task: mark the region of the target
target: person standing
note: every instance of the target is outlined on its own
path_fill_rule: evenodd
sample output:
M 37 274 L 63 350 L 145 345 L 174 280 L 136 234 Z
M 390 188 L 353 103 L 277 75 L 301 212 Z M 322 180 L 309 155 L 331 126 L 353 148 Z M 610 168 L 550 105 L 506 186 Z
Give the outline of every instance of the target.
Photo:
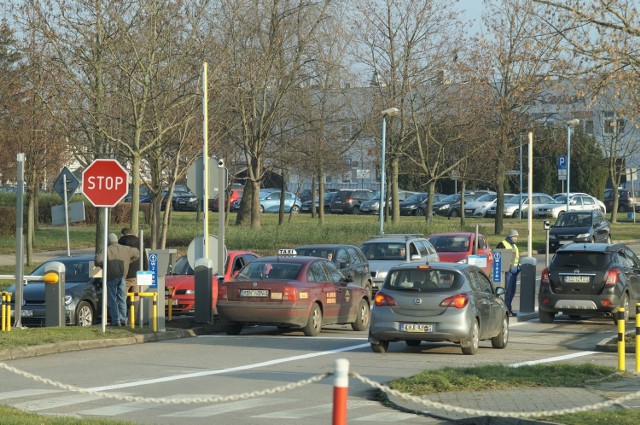
M 130 264 L 135 260 L 139 258 L 139 249 L 123 245 L 118 244 L 118 236 L 114 233 L 110 233 L 108 237 L 108 246 L 106 250 L 107 262 L 107 293 L 108 303 L 107 305 L 111 326 L 125 326 L 127 322 L 125 282 L 125 276 L 127 276 Z M 101 253 L 96 256 L 96 264 L 102 267 L 104 263 L 104 255 Z
M 517 315 L 512 310 L 512 302 L 515 295 L 517 284 L 517 279 L 520 271 L 519 258 L 519 251 L 517 245 L 516 245 L 519 234 L 517 230 L 511 229 L 508 233 L 507 237 L 497 245 L 496 249 L 501 249 L 512 250 L 514 254 L 509 270 L 505 274 L 506 293 L 505 294 L 505 303 L 509 311 L 510 315 L 515 317 Z
M 136 293 L 140 292 L 137 283 L 137 273 L 140 269 L 140 258 L 139 258 L 131 262 L 127 275 L 125 277 L 125 291 L 127 294 L 131 292 Z M 134 235 L 130 228 L 123 228 L 121 231 L 121 236 L 118 241 L 119 244 L 139 249 L 140 241 L 138 236 Z M 134 309 L 138 311 L 139 298 L 135 296 L 134 303 Z M 146 256 L 143 256 L 143 262 L 144 270 L 148 269 L 147 268 Z M 129 298 L 127 298 L 127 307 L 130 307 Z

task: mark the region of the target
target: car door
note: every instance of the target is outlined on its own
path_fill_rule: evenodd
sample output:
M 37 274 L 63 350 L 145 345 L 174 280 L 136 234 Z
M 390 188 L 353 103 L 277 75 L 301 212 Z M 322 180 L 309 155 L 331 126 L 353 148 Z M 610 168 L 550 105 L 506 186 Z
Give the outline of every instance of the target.
M 338 309 L 337 298 L 338 294 L 337 290 L 338 288 L 337 284 L 333 281 L 334 277 L 327 274 L 327 270 L 322 263 L 326 260 L 318 259 L 309 266 L 307 273 L 307 280 L 315 286 L 316 290 L 312 292 L 318 293 L 317 298 L 321 302 L 323 311 L 323 322 L 330 323 L 335 323 L 335 319 L 338 314 Z
M 598 210 L 593 212 L 592 219 L 593 221 L 594 237 L 597 242 L 607 242 L 608 236 L 608 228 L 606 219 L 601 212 Z
M 638 297 L 640 296 L 640 261 L 636 255 L 627 247 L 623 247 L 620 252 L 622 258 L 624 258 L 624 263 L 628 266 L 625 271 L 631 295 L 630 304 L 630 308 L 635 310 L 634 306 L 639 301 Z M 632 318 L 633 314 L 631 314 Z
M 324 264 L 329 278 L 335 286 L 336 294 L 333 312 L 330 318 L 327 318 L 327 323 L 346 323 L 352 321 L 349 317 L 354 317 L 357 304 L 356 305 L 355 295 L 344 280 L 344 276 L 337 267 L 333 263 L 326 261 Z M 359 297 L 357 301 L 359 304 Z
M 357 250 L 353 247 L 347 247 L 346 250 L 351 262 L 351 269 L 354 275 L 353 282 L 363 287 L 366 285 L 370 275 L 368 264 L 366 260 L 363 255 L 359 254 Z
M 480 324 L 480 338 L 486 338 L 489 334 L 490 336 L 496 327 L 495 310 L 493 296 L 490 285 L 488 281 L 485 282 L 481 273 L 474 269 L 470 269 L 467 273 L 471 287 L 473 288 L 473 296 L 475 299 L 475 303 Z
M 582 204 L 583 210 L 599 210 L 599 207 L 596 202 L 594 198 L 587 196 L 583 196 L 581 197 L 582 201 Z

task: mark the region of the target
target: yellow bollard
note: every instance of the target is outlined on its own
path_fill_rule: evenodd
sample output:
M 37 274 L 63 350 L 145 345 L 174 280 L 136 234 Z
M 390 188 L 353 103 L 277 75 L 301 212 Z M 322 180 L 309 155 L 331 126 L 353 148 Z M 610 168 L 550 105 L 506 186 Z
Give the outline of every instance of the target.
M 11 332 L 11 302 L 12 294 L 10 293 L 6 293 L 7 299 L 7 307 L 6 324 L 6 328 L 7 332 Z
M 635 356 L 636 368 L 636 372 L 640 372 L 640 303 L 636 303 L 636 317 L 635 340 Z
M 153 329 L 154 333 L 157 333 L 157 293 L 153 293 Z
M 618 371 L 625 371 L 625 357 L 626 353 L 625 342 L 625 323 L 624 316 L 625 310 L 622 306 L 618 311 L 617 315 L 618 333 Z
M 1 328 L 2 332 L 6 332 L 6 319 L 7 315 L 6 310 L 6 303 L 7 298 L 5 292 L 2 292 L 2 319 Z
M 165 297 L 168 302 L 167 301 L 168 311 L 168 320 L 171 321 L 172 319 L 172 296 L 174 287 L 170 286 L 166 287 L 166 288 L 168 295 Z
M 130 300 L 130 312 L 129 310 L 130 325 L 131 329 L 135 329 L 135 309 L 134 302 L 135 298 L 138 294 L 134 292 L 135 293 L 128 293 L 127 297 L 128 296 Z

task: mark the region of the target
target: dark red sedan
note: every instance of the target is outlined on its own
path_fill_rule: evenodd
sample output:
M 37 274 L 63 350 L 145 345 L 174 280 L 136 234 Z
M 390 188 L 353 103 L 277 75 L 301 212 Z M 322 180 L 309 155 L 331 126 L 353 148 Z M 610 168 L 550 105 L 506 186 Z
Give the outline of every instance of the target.
M 305 335 L 314 336 L 319 334 L 323 325 L 336 324 L 351 324 L 352 329 L 360 331 L 368 328 L 370 316 L 370 301 L 364 289 L 348 281 L 333 263 L 324 258 L 296 256 L 295 250 L 279 250 L 279 256 L 261 257 L 246 265 L 233 280 L 219 284 L 218 313 L 221 318 L 226 321 L 225 330 L 228 335 L 238 335 L 245 325 L 271 325 L 284 328 L 293 327 L 301 327 Z

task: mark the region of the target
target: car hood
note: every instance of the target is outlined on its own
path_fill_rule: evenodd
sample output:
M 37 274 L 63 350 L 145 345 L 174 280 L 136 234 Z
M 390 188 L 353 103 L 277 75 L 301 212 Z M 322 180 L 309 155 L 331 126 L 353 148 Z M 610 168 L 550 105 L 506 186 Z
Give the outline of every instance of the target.
M 465 206 L 465 208 L 485 208 L 490 206 L 495 202 L 481 202 L 474 201 L 467 203 Z
M 591 233 L 591 226 L 580 226 L 578 227 L 555 227 L 551 228 L 549 234 L 554 236 L 571 235 L 575 235 L 583 233 Z

